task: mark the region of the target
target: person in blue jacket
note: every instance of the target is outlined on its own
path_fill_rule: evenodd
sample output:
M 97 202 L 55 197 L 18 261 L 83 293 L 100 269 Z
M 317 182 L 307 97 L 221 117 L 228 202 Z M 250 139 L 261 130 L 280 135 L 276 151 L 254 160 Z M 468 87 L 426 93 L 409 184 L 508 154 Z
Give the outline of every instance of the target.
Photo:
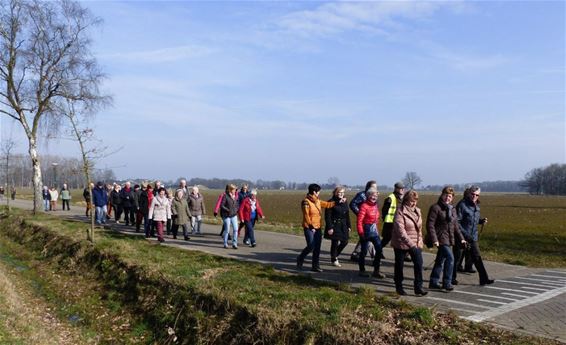
M 103 184 L 100 180 L 92 190 L 93 204 L 95 207 L 95 220 L 98 225 L 106 223 L 106 219 L 108 199 L 108 195 Z
M 460 231 L 468 244 L 471 255 L 472 264 L 475 266 L 479 275 L 479 281 L 480 285 L 494 284 L 494 280 L 490 279 L 483 263 L 478 244 L 479 237 L 478 232 L 478 224 L 487 224 L 487 218 L 480 218 L 479 198 L 481 190 L 479 186 L 472 186 L 464 193 L 464 197 L 456 206 Z M 455 249 L 455 262 L 458 262 L 459 258 L 462 253 L 462 248 Z M 453 276 L 453 284 L 457 282 L 456 278 L 457 274 L 457 265 L 454 265 Z

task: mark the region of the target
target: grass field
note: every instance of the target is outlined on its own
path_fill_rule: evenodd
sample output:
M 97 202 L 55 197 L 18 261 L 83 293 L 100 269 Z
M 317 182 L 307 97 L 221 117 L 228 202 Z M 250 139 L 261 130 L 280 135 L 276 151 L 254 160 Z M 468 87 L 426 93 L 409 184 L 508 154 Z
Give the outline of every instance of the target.
M 482 193 L 481 200 L 482 217 L 486 217 L 490 220 L 481 233 L 480 246 L 484 257 L 490 260 L 537 267 L 566 267 L 566 212 L 566 197 L 534 196 L 523 194 Z M 302 235 L 300 203 L 306 192 L 298 191 L 259 191 L 258 197 L 266 216 L 265 220 L 258 224 L 258 229 Z M 204 220 L 210 223 L 220 223 L 219 219 L 212 218 L 212 212 L 220 190 L 202 190 L 209 216 Z M 437 201 L 438 194 L 422 193 L 418 204 L 426 220 L 429 207 Z M 81 203 L 82 191 L 72 191 L 73 201 Z M 19 191 L 18 198 L 31 198 L 31 190 Z M 324 200 L 330 198 L 330 191 L 323 191 L 320 196 Z M 383 199 L 390 193 L 382 190 L 379 200 Z M 350 192 L 346 195 L 350 200 L 355 193 Z M 462 195 L 457 195 L 456 202 L 460 199 Z M 352 213 L 350 219 L 355 220 Z

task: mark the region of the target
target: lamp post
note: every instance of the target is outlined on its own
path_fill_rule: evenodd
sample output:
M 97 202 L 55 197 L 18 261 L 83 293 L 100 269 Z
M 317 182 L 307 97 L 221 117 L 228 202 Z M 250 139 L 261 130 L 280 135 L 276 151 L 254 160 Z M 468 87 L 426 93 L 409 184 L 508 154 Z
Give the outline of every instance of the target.
M 54 172 L 54 180 L 53 185 L 56 189 L 57 187 L 57 169 L 58 163 L 54 163 L 56 162 L 52 163 L 53 168 Z

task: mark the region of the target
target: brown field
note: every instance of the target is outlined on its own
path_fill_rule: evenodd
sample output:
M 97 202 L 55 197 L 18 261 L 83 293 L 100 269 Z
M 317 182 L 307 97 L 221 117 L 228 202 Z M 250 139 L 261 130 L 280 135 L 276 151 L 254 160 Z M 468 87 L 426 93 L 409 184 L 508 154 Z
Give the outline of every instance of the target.
M 484 257 L 490 260 L 537 267 L 566 267 L 566 251 L 563 247 L 566 243 L 566 197 L 534 196 L 523 194 L 481 193 L 482 217 L 490 218 L 481 235 L 480 244 Z M 298 191 L 259 191 L 258 197 L 267 218 L 257 225 L 259 230 L 267 230 L 302 235 L 300 203 L 306 192 Z M 201 190 L 205 198 L 208 215 L 205 221 L 218 224 L 220 220 L 212 218 L 212 212 L 220 190 Z M 425 219 L 429 208 L 438 198 L 438 193 L 421 193 L 419 203 Z M 77 190 L 72 193 L 74 203 L 82 204 L 82 191 Z M 19 191 L 18 198 L 30 199 L 31 191 Z M 330 198 L 331 191 L 323 191 L 320 196 L 324 200 Z M 384 199 L 390 192 L 382 191 L 379 200 Z M 350 191 L 347 195 L 349 201 L 355 193 Z M 460 199 L 462 195 L 457 195 L 456 202 Z

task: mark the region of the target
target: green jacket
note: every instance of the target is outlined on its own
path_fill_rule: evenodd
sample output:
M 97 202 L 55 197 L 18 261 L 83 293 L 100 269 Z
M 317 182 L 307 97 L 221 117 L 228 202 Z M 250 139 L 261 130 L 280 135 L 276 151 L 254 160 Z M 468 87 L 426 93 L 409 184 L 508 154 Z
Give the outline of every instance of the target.
M 69 190 L 67 189 L 63 190 L 61 190 L 61 194 L 60 192 L 61 198 L 63 200 L 69 200 L 71 199 L 71 195 Z
M 174 198 L 172 202 L 171 208 L 171 212 L 174 225 L 180 225 L 187 224 L 191 218 L 191 214 L 189 209 L 188 204 L 186 199 L 180 199 Z

